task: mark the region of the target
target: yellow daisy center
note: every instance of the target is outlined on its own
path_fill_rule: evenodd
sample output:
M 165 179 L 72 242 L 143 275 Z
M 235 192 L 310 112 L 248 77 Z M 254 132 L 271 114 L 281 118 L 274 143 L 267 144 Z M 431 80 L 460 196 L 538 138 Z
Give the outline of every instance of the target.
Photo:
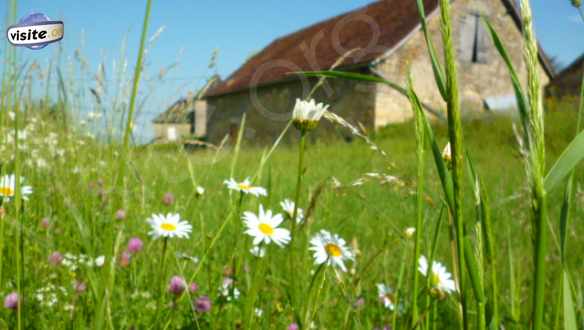
M 165 231 L 170 232 L 176 231 L 177 228 L 176 225 L 169 223 L 162 223 L 160 226 L 161 229 Z
M 431 275 L 430 279 L 432 286 L 438 286 L 440 283 L 440 278 L 437 273 L 432 272 Z
M 325 249 L 328 255 L 334 257 L 339 257 L 342 255 L 342 251 L 340 247 L 338 245 L 331 243 L 329 243 L 325 245 Z
M 14 190 L 12 188 L 8 187 L 0 187 L 0 195 L 6 196 L 10 196 L 14 195 Z
M 260 224 L 259 225 L 259 230 L 264 234 L 268 236 L 271 236 L 274 232 L 274 228 L 268 224 L 262 223 Z
M 239 183 L 238 185 L 240 190 L 247 190 L 251 189 L 251 185 L 249 184 L 243 183 Z

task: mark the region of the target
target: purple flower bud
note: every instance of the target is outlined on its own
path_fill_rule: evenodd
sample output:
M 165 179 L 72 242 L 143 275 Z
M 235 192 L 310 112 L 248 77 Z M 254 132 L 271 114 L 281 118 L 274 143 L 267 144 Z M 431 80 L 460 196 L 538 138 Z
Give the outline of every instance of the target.
M 125 219 L 126 217 L 126 213 L 124 209 L 118 209 L 115 214 L 115 219 L 120 221 Z
M 138 237 L 135 237 L 131 238 L 128 244 L 127 251 L 130 253 L 134 254 L 140 252 L 143 248 L 143 242 Z
M 87 288 L 85 283 L 80 281 L 75 281 L 74 286 L 74 290 L 75 288 L 76 293 L 81 294 L 85 292 Z
M 5 297 L 4 303 L 4 307 L 8 309 L 15 310 L 18 308 L 19 302 L 19 295 L 15 292 L 13 292 L 11 293 Z
M 48 229 L 50 226 L 50 222 L 49 218 L 46 217 L 41 220 L 41 227 L 44 229 Z
M 121 267 L 128 267 L 131 261 L 131 257 L 132 257 L 131 253 L 128 251 L 124 251 L 120 257 L 120 258 L 119 262 Z
M 194 282 L 192 282 L 189 287 L 190 293 L 195 293 L 198 289 L 198 285 Z
M 299 328 L 298 324 L 296 323 L 291 323 L 288 327 L 287 329 L 290 330 L 298 330 Z
M 175 198 L 173 194 L 169 192 L 168 192 L 164 194 L 162 201 L 165 205 L 170 206 L 175 203 Z
M 60 252 L 56 251 L 49 256 L 49 263 L 53 265 L 54 266 L 58 266 L 62 263 L 64 258 L 62 254 Z
M 206 313 L 210 311 L 212 306 L 211 299 L 207 296 L 202 296 L 195 300 L 195 308 L 197 312 L 202 313 Z
M 168 291 L 173 294 L 177 296 L 180 296 L 186 289 L 186 282 L 182 277 L 178 276 L 173 276 L 170 281 Z

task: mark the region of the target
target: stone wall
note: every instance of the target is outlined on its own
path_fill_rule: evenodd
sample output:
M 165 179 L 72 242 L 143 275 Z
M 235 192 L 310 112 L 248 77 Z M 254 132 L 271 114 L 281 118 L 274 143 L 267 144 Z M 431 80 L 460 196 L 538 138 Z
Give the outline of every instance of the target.
M 436 86 L 422 31 L 416 29 L 404 43 L 380 62 L 375 69 L 388 79 L 405 86 L 408 72 L 410 70 L 415 89 L 422 101 L 428 103 L 434 108 L 444 110 L 445 106 Z M 469 115 L 483 111 L 483 99 L 489 97 L 498 97 L 512 95 L 513 91 L 507 68 L 489 37 L 486 42 L 485 63 L 477 63 L 458 61 L 459 84 L 463 115 Z M 460 56 L 461 51 L 462 29 L 465 17 L 471 14 L 480 14 L 488 17 L 503 41 L 520 76 L 525 80 L 526 68 L 522 59 L 522 48 L 521 33 L 501 0 L 457 0 L 452 3 L 453 40 Z M 386 86 L 379 85 L 376 98 L 375 117 L 375 127 L 407 120 L 413 116 L 406 97 Z M 428 13 L 429 18 L 428 27 L 438 54 L 442 59 L 442 48 L 440 40 L 440 22 L 439 11 Z M 550 79 L 541 67 L 541 82 L 544 87 Z
M 177 141 L 191 136 L 191 123 L 185 124 L 154 124 L 154 134 L 156 142 L 169 142 L 169 130 L 173 130 L 173 127 L 176 134 L 176 139 Z
M 236 138 L 242 115 L 246 113 L 246 129 L 244 133 L 246 140 L 253 143 L 267 143 L 273 141 L 282 132 L 290 118 L 296 99 L 306 97 L 315 84 L 315 80 L 302 79 L 253 89 L 250 91 L 208 98 L 208 140 L 217 144 L 226 135 L 230 135 L 233 142 Z M 353 123 L 361 122 L 365 127 L 373 127 L 373 115 L 375 86 L 371 84 L 339 79 L 330 79 L 312 96 L 319 102 L 325 102 L 331 105 L 331 110 Z M 339 131 L 323 120 L 322 129 L 318 130 L 317 134 L 328 134 Z M 288 141 L 298 136 L 293 128 L 284 140 Z M 340 134 L 349 135 L 341 130 Z

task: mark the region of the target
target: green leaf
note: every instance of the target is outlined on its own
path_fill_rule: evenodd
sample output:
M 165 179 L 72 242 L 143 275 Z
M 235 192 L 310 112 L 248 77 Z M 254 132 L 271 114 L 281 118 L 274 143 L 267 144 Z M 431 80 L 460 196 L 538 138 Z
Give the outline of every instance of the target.
M 483 303 L 485 302 L 484 290 L 483 285 L 483 277 L 480 270 L 478 262 L 473 250 L 473 245 L 471 241 L 467 238 L 465 238 L 464 251 L 464 255 L 467 267 L 470 277 L 470 281 L 472 285 L 475 296 L 478 302 Z
M 528 132 L 530 113 L 527 107 L 527 102 L 516 70 L 506 49 L 497 33 L 489 20 L 483 19 L 484 22 L 490 34 L 494 44 L 505 63 L 510 74 L 519 112 L 524 134 L 524 142 L 526 147 L 529 147 L 530 143 Z
M 548 173 L 545 179 L 545 188 L 548 193 L 550 191 L 569 174 L 584 157 L 584 132 L 577 135 L 563 152 Z
M 425 128 L 426 138 L 431 147 L 432 152 L 437 171 L 442 185 L 446 200 L 450 209 L 453 210 L 454 205 L 453 200 L 453 191 L 451 175 L 446 166 L 442 157 L 442 154 L 436 140 L 432 129 L 423 111 L 421 111 L 421 104 L 417 95 L 413 89 L 413 85 L 409 79 L 408 90 L 408 96 L 412 105 L 413 110 L 418 112 L 420 117 L 423 122 Z
M 408 97 L 407 89 L 394 82 L 375 75 L 364 74 L 351 72 L 341 71 L 328 70 L 326 71 L 316 71 L 296 72 L 296 74 L 300 74 L 307 77 L 332 78 L 338 78 L 352 80 L 369 82 L 380 83 L 384 84 L 395 90 L 404 96 Z M 443 121 L 445 118 L 443 114 L 429 105 L 422 102 L 419 102 L 422 108 Z
M 417 0 L 418 12 L 419 10 L 421 25 L 431 61 L 436 83 L 440 93 L 443 99 L 447 99 L 446 85 L 445 80 L 445 74 L 443 69 L 437 57 L 435 48 L 429 35 L 427 24 L 427 19 L 426 19 L 424 6 L 422 0 Z
M 563 272 L 563 299 L 564 321 L 564 330 L 577 330 L 576 315 L 574 310 L 574 306 L 570 284 L 570 280 L 568 272 L 565 269 Z
M 567 238 L 567 228 L 570 218 L 572 200 L 573 186 L 573 173 L 572 173 L 566 185 L 564 193 L 564 197 L 561 210 L 560 219 L 560 255 L 563 265 L 565 260 L 565 249 Z

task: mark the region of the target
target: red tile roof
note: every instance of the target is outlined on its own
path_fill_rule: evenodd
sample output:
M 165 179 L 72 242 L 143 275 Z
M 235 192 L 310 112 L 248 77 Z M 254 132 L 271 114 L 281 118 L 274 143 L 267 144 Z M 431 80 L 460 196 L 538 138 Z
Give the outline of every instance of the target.
M 380 0 L 361 8 L 332 18 L 308 27 L 274 41 L 263 50 L 251 58 L 221 84 L 209 91 L 205 96 L 209 97 L 238 92 L 253 87 L 293 78 L 288 74 L 297 71 L 319 70 L 328 69 L 343 55 L 350 50 L 357 48 L 362 49 L 347 57 L 341 65 L 345 67 L 356 65 L 368 64 L 396 45 L 412 31 L 419 23 L 419 17 L 415 0 Z M 437 0 L 423 0 L 428 14 L 437 7 Z
M 362 50 L 352 53 L 342 62 L 340 67 L 367 65 L 400 43 L 420 23 L 416 0 L 378 0 L 366 6 L 315 24 L 283 37 L 275 40 L 259 53 L 252 57 L 242 66 L 224 81 L 208 91 L 204 97 L 211 97 L 243 91 L 253 86 L 256 87 L 295 78 L 290 73 L 300 71 L 312 71 L 328 69 L 347 52 L 357 48 Z M 521 29 L 520 12 L 511 0 L 502 0 L 518 28 Z M 554 73 L 549 60 L 540 46 L 540 60 L 549 77 L 553 77 Z M 438 7 L 438 0 L 423 0 L 427 16 Z

